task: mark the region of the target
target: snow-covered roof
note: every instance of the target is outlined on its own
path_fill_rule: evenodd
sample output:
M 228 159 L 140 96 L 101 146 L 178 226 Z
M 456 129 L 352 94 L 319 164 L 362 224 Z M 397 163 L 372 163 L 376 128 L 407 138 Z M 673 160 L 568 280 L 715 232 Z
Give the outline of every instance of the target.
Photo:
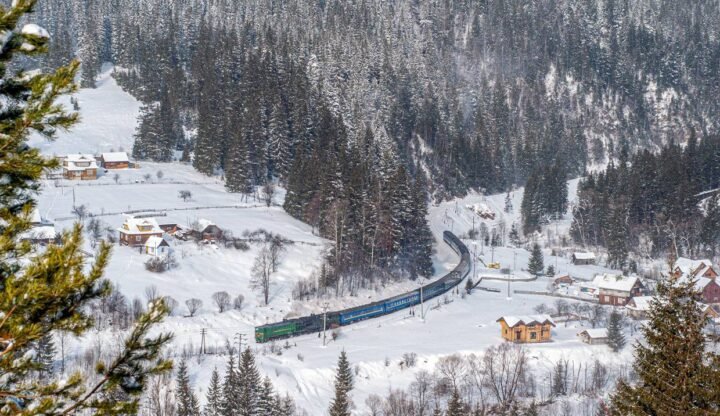
M 25 240 L 51 240 L 55 239 L 56 235 L 56 231 L 54 225 L 49 224 L 47 225 L 37 226 L 30 229 L 21 234 L 20 239 Z
M 596 339 L 607 338 L 608 336 L 607 328 L 593 328 L 589 329 L 586 329 L 577 334 L 579 335 L 586 334 L 589 338 Z
M 40 224 L 43 222 L 39 211 L 36 206 L 36 208 L 34 208 L 31 214 L 30 222 L 33 224 Z
M 210 226 L 215 225 L 212 221 L 205 219 L 200 219 L 197 221 L 198 225 L 198 231 L 202 231 L 206 229 L 206 228 Z
M 703 292 L 708 285 L 712 283 L 715 280 L 710 278 L 704 277 L 696 277 L 697 275 L 688 274 L 683 272 L 683 275 L 678 278 L 678 283 L 686 283 L 691 280 L 694 280 L 694 286 L 695 290 L 699 292 Z
M 125 220 L 125 222 L 122 227 L 118 228 L 118 231 L 125 233 L 138 234 L 150 234 L 163 233 L 163 230 L 159 226 L 155 218 L 147 217 L 149 218 L 136 218 L 129 215 Z
M 630 302 L 626 307 L 628 309 L 638 311 L 649 311 L 651 303 L 655 296 L 638 296 L 632 298 Z
M 574 258 L 581 260 L 592 260 L 596 259 L 596 257 L 594 253 L 589 252 L 574 252 L 573 254 Z
M 165 245 L 169 245 L 164 238 L 156 236 L 150 236 L 147 240 L 145 244 L 146 247 L 154 248 L 156 249 L 164 243 Z
M 688 258 L 681 257 L 676 260 L 675 265 L 675 269 L 679 271 L 684 274 L 698 275 L 702 276 L 708 269 L 712 267 L 712 263 L 710 260 L 706 259 L 693 260 Z
M 105 153 L 102 153 L 102 157 L 103 161 L 108 162 L 129 162 L 129 158 L 126 152 L 109 152 Z
M 544 314 L 542 315 L 532 315 L 510 316 L 504 316 L 497 320 L 497 322 L 504 321 L 511 328 L 521 324 L 527 325 L 533 323 L 549 323 L 554 326 L 555 326 L 554 322 L 549 315 Z
M 612 290 L 626 292 L 630 292 L 638 281 L 638 276 L 628 276 L 609 274 L 599 274 L 593 279 L 593 283 L 600 289 Z
M 65 169 L 74 171 L 81 170 L 92 169 L 96 169 L 97 165 L 96 160 L 94 156 L 90 154 L 69 154 L 64 158 L 67 163 L 64 167 Z M 78 166 L 78 164 L 89 164 L 86 166 Z

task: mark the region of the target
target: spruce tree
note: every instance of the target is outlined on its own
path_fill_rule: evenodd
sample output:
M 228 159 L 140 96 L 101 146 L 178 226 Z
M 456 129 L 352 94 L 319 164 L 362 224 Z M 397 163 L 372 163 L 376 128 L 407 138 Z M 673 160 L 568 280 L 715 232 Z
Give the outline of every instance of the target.
M 32 253 L 29 243 L 21 240 L 21 235 L 30 228 L 30 215 L 35 205 L 34 200 L 43 172 L 59 167 L 56 159 L 43 157 L 38 150 L 26 144 L 31 133 L 52 140 L 58 129 L 69 129 L 78 121 L 77 115 L 68 113 L 56 101 L 59 97 L 76 91 L 75 79 L 80 64 L 75 61 L 50 73 L 23 71 L 24 56 L 37 56 L 47 51 L 49 35 L 45 29 L 33 24 L 18 25 L 34 8 L 37 0 L 17 0 L 0 5 L 0 27 L 3 33 L 3 46 L 0 50 L 0 137 L 0 212 L 0 308 L 3 318 L 0 340 L 0 393 L 8 414 L 77 414 L 81 413 L 130 414 L 138 412 L 139 397 L 149 376 L 169 371 L 171 363 L 161 357 L 161 349 L 172 337 L 166 334 L 148 338 L 148 330 L 166 316 L 167 308 L 162 300 L 150 303 L 148 314 L 141 315 L 116 356 L 96 365 L 96 377 L 89 381 L 79 372 L 63 377 L 62 382 L 47 375 L 40 379 L 31 376 L 47 365 L 35 361 L 29 351 L 53 332 L 61 331 L 82 337 L 94 324 L 89 312 L 90 305 L 109 293 L 111 285 L 102 279 L 111 246 L 102 243 L 96 254 L 94 263 L 87 267 L 82 249 L 82 228 L 79 224 L 62 236 L 62 242 L 51 245 L 40 253 Z
M 226 372 L 222 388 L 221 413 L 222 416 L 232 416 L 236 415 L 240 405 L 240 399 L 239 395 L 240 383 L 237 370 L 235 367 L 235 362 L 233 354 L 230 354 L 226 368 Z
M 259 398 L 261 387 L 261 381 L 259 373 L 256 367 L 254 357 L 249 347 L 241 354 L 239 365 L 238 374 L 238 386 L 237 395 L 238 401 L 236 410 L 240 416 L 254 416 L 258 415 Z
M 626 342 L 625 337 L 622 330 L 622 315 L 616 310 L 614 308 L 609 317 L 608 324 L 607 332 L 608 340 L 608 346 L 615 352 L 619 352 L 625 346 Z
M 207 402 L 204 409 L 203 414 L 205 416 L 221 416 L 223 407 L 223 393 L 219 373 L 215 367 L 212 374 L 206 398 Z
M 454 388 L 451 395 L 450 399 L 448 403 L 448 408 L 445 414 L 447 416 L 465 416 L 466 414 L 464 405 L 457 388 Z
M 693 281 L 684 281 L 671 277 L 657 284 L 657 296 L 651 303 L 648 314 L 649 322 L 642 327 L 644 341 L 635 344 L 635 360 L 633 368 L 639 380 L 631 384 L 621 379 L 611 400 L 611 414 L 616 415 L 695 415 L 718 414 L 720 410 L 720 360 L 717 354 L 706 351 L 703 330 L 706 324 L 705 316 L 698 305 Z
M 190 385 L 190 381 L 185 360 L 184 359 L 179 363 L 176 381 L 175 396 L 177 416 L 200 416 L 200 410 L 198 401 Z
M 533 275 L 537 276 L 543 273 L 544 267 L 543 255 L 540 247 L 538 243 L 534 243 L 528 265 L 528 271 Z
M 353 388 L 354 381 L 349 362 L 345 351 L 342 351 L 338 361 L 338 366 L 335 379 L 335 396 L 330 407 L 330 416 L 350 416 L 351 402 L 349 397 L 349 393 Z
M 265 377 L 261 385 L 258 390 L 257 415 L 268 415 L 272 416 L 274 411 L 277 409 L 278 404 L 275 400 L 272 383 L 268 377 Z

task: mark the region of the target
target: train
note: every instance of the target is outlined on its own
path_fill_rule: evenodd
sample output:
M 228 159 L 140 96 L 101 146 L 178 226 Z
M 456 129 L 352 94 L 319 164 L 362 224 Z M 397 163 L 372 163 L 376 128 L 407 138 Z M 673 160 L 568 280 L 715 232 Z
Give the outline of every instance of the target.
M 339 311 L 329 312 L 325 315 L 313 315 L 285 320 L 256 327 L 255 332 L 255 341 L 261 343 L 322 331 L 324 327 L 333 328 L 352 324 L 360 321 L 377 317 L 411 307 L 441 295 L 456 287 L 470 273 L 472 264 L 469 251 L 463 242 L 450 231 L 444 231 L 443 240 L 460 256 L 460 261 L 456 267 L 441 278 L 418 289 L 387 299 Z

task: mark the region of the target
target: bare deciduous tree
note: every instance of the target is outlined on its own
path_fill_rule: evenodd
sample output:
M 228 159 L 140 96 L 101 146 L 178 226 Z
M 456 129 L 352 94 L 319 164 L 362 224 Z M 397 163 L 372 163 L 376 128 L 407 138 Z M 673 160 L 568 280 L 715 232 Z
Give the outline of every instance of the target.
M 150 285 L 145 288 L 145 295 L 148 302 L 151 302 L 155 300 L 159 297 L 159 292 L 157 286 L 153 285 Z
M 263 192 L 262 198 L 266 205 L 266 206 L 270 207 L 272 205 L 273 199 L 275 192 L 275 185 L 270 180 L 266 181 L 262 188 Z
M 525 383 L 528 357 L 526 351 L 520 346 L 508 343 L 504 343 L 497 346 L 491 347 L 487 350 L 483 359 L 486 386 L 493 394 L 497 402 L 503 410 L 510 409 L 515 402 L 519 391 Z
M 212 298 L 220 313 L 224 312 L 229 308 L 230 304 L 231 297 L 226 291 L 221 291 L 213 293 Z
M 271 240 L 269 249 L 270 253 L 272 268 L 272 272 L 277 272 L 277 269 L 280 263 L 280 258 L 282 254 L 285 250 L 284 242 L 283 242 L 281 237 L 275 235 Z
M 113 179 L 116 184 L 118 184 L 120 177 L 121 176 L 117 173 L 115 173 L 112 178 L 113 178 Z
M 73 213 L 78 219 L 81 223 L 88 215 L 88 211 L 87 206 L 83 204 L 78 206 L 73 207 L 72 211 Z
M 263 246 L 255 259 L 252 269 L 252 277 L 251 284 L 254 289 L 258 289 L 263 296 L 265 305 L 269 304 L 269 297 L 271 282 L 271 278 L 273 271 L 272 255 L 270 250 L 267 245 L 263 245 Z
M 202 307 L 203 303 L 200 299 L 194 298 L 192 298 L 187 300 L 186 301 L 185 303 L 190 315 L 188 316 L 193 317 L 198 310 Z
M 168 296 L 163 297 L 163 298 L 171 316 L 174 315 L 177 308 L 179 304 L 177 300 L 169 296 Z
M 178 194 L 181 199 L 185 202 L 192 198 L 192 193 L 188 190 L 180 190 Z
M 234 299 L 233 304 L 234 309 L 239 310 L 241 310 L 243 305 L 244 300 L 244 296 L 241 294 L 240 294 Z

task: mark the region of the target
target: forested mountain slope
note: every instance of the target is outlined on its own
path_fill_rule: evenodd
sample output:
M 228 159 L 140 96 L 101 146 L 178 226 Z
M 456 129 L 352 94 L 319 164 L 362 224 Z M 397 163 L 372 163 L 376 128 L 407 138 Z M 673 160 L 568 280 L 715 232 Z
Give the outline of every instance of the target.
M 133 151 L 135 158 L 168 161 L 179 152 L 201 172 L 223 174 L 229 191 L 245 192 L 275 176 L 287 186 L 286 211 L 318 227 L 323 235 L 335 241 L 332 265 L 397 266 L 423 276 L 431 273 L 424 189 L 438 198 L 461 194 L 472 188 L 498 192 L 524 183 L 530 175 L 558 182 L 639 148 L 655 150 L 669 142 L 682 143 L 694 130 L 700 139 L 717 133 L 720 86 L 720 7 L 716 1 L 634 0 L 443 0 L 439 1 L 327 0 L 176 0 L 171 2 L 135 0 L 43 0 L 38 11 L 55 42 L 45 65 L 53 66 L 76 54 L 83 61 L 83 84 L 91 87 L 103 61 L 115 63 L 120 84 L 145 103 Z

